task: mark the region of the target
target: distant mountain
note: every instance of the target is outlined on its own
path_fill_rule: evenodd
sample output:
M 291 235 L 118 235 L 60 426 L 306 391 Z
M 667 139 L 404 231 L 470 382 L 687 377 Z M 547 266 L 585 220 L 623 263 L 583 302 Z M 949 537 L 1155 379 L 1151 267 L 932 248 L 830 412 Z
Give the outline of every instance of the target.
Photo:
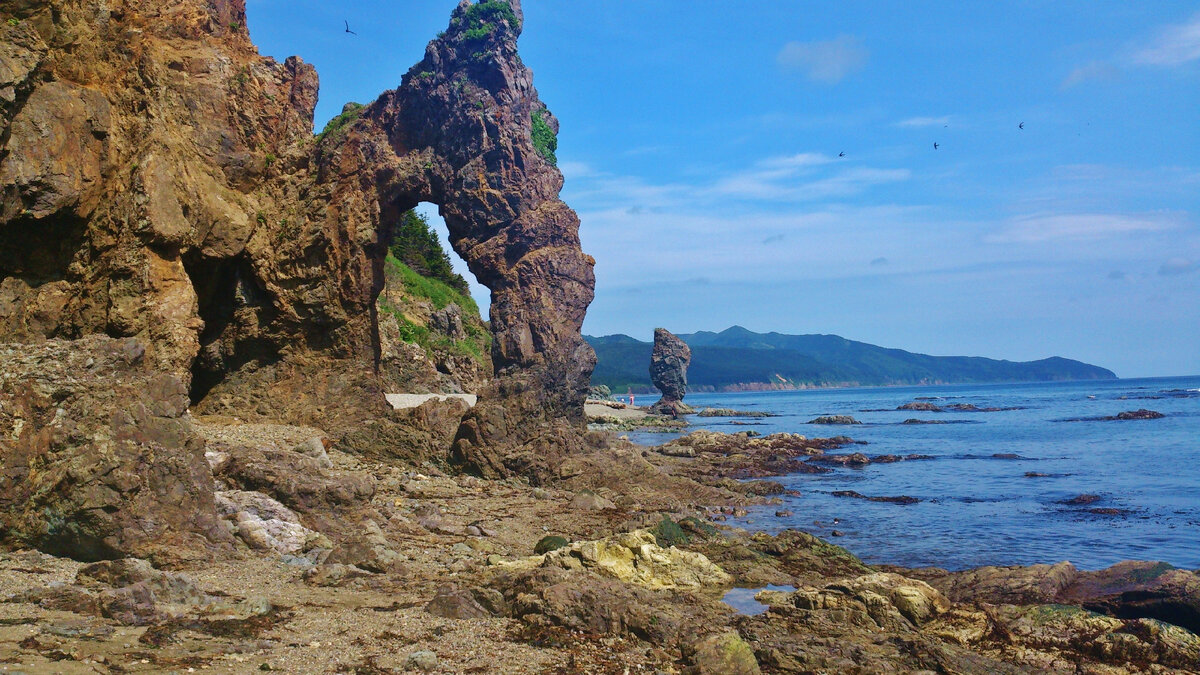
M 857 386 L 1113 379 L 1117 376 L 1110 370 L 1057 356 L 1032 362 L 1016 362 L 979 357 L 933 356 L 877 346 L 832 335 L 790 335 L 773 332 L 760 334 L 735 325 L 719 333 L 705 331 L 678 335 L 692 348 L 692 362 L 688 372 L 689 390 L 783 389 L 822 386 Z M 648 371 L 652 344 L 624 335 L 585 338 L 597 352 L 598 362 L 592 377 L 592 385 L 608 385 L 615 393 L 631 386 L 635 391 L 651 389 Z

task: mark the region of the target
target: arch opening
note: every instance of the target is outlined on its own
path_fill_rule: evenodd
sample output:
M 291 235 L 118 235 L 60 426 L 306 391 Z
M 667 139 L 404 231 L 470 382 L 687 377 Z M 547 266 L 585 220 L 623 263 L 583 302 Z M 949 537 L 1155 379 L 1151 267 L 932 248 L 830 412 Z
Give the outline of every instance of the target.
M 374 316 L 378 368 L 388 384 L 398 390 L 388 393 L 458 393 L 477 394 L 492 376 L 491 331 L 483 315 L 490 297 L 448 242 L 448 231 L 434 204 L 423 201 L 407 209 L 395 209 L 383 216 L 381 239 L 383 253 L 371 310 Z

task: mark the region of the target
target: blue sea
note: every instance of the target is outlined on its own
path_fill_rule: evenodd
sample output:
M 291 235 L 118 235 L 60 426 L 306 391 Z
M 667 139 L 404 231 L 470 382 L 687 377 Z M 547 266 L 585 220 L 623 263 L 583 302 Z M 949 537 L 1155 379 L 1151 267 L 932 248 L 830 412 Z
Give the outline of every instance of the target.
M 1183 568 L 1200 569 L 1200 376 L 1075 382 L 832 389 L 781 392 L 687 394 L 685 402 L 697 409 L 708 407 L 771 412 L 776 418 L 688 418 L 693 427 L 719 431 L 796 432 L 812 437 L 843 435 L 868 443 L 830 452 L 934 456 L 931 460 L 866 465 L 862 468 L 834 468 L 832 473 L 792 475 L 776 479 L 801 496 L 783 496 L 784 506 L 756 507 L 744 521 L 749 527 L 771 531 L 795 527 L 844 546 L 867 562 L 960 569 L 979 566 L 1048 563 L 1068 560 L 1083 569 L 1099 569 L 1125 559 L 1161 560 Z M 1018 408 L 994 412 L 923 412 L 894 410 L 919 398 L 937 405 L 972 404 L 980 408 Z M 851 489 L 867 496 L 912 496 L 921 500 L 911 506 L 832 496 L 832 492 Z M 1107 416 L 1142 408 L 1162 412 L 1164 419 L 1124 421 L 1067 421 Z M 834 426 L 805 424 L 819 415 L 850 415 L 864 424 Z M 653 445 L 667 441 L 668 435 L 643 433 L 631 435 L 636 442 Z M 1098 495 L 1100 500 L 1082 507 L 1059 503 L 1084 494 Z M 909 418 L 952 421 L 939 425 L 904 425 Z M 1089 513 L 1092 508 L 1120 510 L 1117 515 Z M 794 516 L 776 517 L 778 510 L 791 510 Z M 1048 477 L 1026 477 L 1028 471 Z

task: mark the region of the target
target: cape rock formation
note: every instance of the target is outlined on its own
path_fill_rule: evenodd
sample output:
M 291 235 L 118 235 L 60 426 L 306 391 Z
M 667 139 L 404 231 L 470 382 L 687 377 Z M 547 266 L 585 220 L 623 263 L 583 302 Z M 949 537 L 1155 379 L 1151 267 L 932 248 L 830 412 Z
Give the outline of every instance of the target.
M 454 458 L 483 474 L 538 473 L 579 443 L 584 423 L 583 403 L 595 357 L 579 333 L 594 288 L 593 259 L 581 251 L 576 214 L 558 198 L 562 177 L 534 135 L 557 132 L 557 122 L 540 100 L 516 48 L 522 17 L 519 0 L 458 4 L 448 28 L 395 88 L 364 107 L 351 105 L 322 134 L 311 134 L 318 81 L 313 68 L 294 56 L 281 64 L 258 54 L 247 34 L 244 0 L 6 0 L 0 9 L 9 19 L 0 28 L 0 342 L 27 343 L 97 334 L 135 339 L 145 346 L 147 367 L 180 379 L 198 410 L 348 430 L 390 416 L 382 394 L 406 388 L 382 348 L 374 302 L 384 285 L 384 264 L 391 227 L 402 213 L 422 202 L 435 202 L 446 220 L 452 245 L 491 293 L 493 377 L 456 435 Z

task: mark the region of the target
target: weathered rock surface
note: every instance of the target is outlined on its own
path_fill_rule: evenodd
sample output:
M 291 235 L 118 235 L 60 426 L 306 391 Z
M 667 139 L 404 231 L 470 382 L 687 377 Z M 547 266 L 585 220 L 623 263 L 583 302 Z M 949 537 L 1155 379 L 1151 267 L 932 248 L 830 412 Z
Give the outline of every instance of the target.
M 985 567 L 953 573 L 937 570 L 911 570 L 906 573 L 922 577 L 957 602 L 1004 604 L 1054 603 L 1077 606 L 1121 619 L 1151 619 L 1170 623 L 1192 631 L 1200 630 L 1200 575 L 1192 571 L 1177 569 L 1166 563 L 1127 561 L 1096 572 L 1078 572 L 1069 562 L 1025 567 Z
M 151 370 L 143 346 L 136 340 L 93 336 L 77 341 L 49 340 L 36 345 L 0 344 L 0 526 L 5 545 L 32 547 L 86 561 L 137 555 L 171 560 L 190 557 L 207 557 L 215 547 L 227 546 L 232 540 L 219 523 L 213 495 L 213 476 L 204 456 L 204 445 L 186 417 L 188 402 L 186 387 L 176 377 Z
M 732 578 L 702 554 L 673 547 L 665 549 L 657 545 L 654 535 L 644 529 L 601 540 L 577 542 L 541 555 L 501 564 L 499 568 L 504 571 L 515 571 L 545 567 L 558 567 L 570 570 L 590 570 L 605 576 L 653 589 L 666 589 L 684 587 L 694 588 L 727 585 L 732 582 Z
M 682 404 L 687 385 L 686 372 L 691 359 L 691 350 L 681 339 L 663 328 L 655 328 L 654 345 L 651 357 L 650 370 L 651 383 L 662 393 L 661 399 L 650 409 L 654 412 L 676 416 L 691 410 Z

